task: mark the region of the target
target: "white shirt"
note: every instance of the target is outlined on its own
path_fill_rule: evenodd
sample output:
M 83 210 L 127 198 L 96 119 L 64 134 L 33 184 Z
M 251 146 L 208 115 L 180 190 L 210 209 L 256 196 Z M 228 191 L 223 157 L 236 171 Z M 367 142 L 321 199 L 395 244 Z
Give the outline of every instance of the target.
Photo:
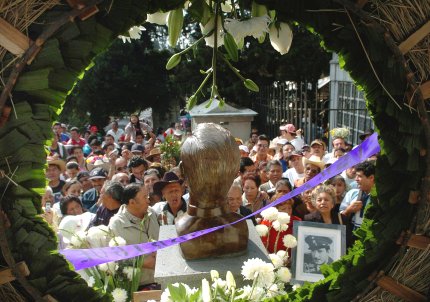
M 106 133 L 109 134 L 113 136 L 116 143 L 118 143 L 119 140 L 121 136 L 125 134 L 124 130 L 120 128 L 118 128 L 116 134 L 113 129 L 111 129 Z
M 297 173 L 297 170 L 294 168 L 289 168 L 291 169 L 287 169 L 282 175 L 283 178 L 287 178 L 289 181 L 292 187 L 294 187 L 294 184 L 296 180 L 304 177 L 304 173 Z

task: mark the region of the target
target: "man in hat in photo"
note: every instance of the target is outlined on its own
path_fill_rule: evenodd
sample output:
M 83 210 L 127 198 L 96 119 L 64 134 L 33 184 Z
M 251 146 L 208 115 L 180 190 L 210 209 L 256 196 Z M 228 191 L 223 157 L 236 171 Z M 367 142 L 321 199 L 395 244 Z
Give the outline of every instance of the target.
M 54 201 L 55 203 L 59 201 L 61 197 L 61 192 L 64 185 L 65 181 L 61 179 L 61 175 L 65 172 L 66 168 L 65 162 L 57 157 L 53 156 L 54 157 L 48 157 L 47 160 L 48 166 L 46 170 L 46 177 L 48 180 L 48 184 L 52 191 L 54 195 Z
M 321 274 L 321 270 L 320 269 L 323 264 L 331 264 L 334 260 L 330 257 L 332 240 L 328 237 L 320 236 L 308 235 L 310 236 L 305 237 L 305 241 L 308 245 L 308 249 L 310 250 L 310 253 L 304 253 L 303 271 L 304 273 Z
M 153 190 L 155 194 L 162 196 L 165 201 L 157 202 L 153 207 L 157 214 L 161 225 L 171 225 L 175 223 L 175 219 L 181 216 L 186 213 L 187 209 L 187 205 L 185 201 L 182 197 L 183 193 L 184 193 L 182 183 L 183 185 L 183 180 L 178 177 L 174 172 L 166 172 L 162 180 L 154 183 Z
M 107 178 L 107 171 L 100 167 L 95 168 L 89 172 L 89 179 L 94 187 L 85 192 L 82 197 L 82 203 L 85 209 L 92 211 L 94 214 L 97 209 L 94 205 L 98 202 L 101 190 Z

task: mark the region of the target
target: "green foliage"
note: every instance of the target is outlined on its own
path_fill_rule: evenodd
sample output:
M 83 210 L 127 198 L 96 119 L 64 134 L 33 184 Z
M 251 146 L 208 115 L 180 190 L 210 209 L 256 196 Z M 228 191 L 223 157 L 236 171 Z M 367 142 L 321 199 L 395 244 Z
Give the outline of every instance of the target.
M 166 51 L 157 51 L 152 48 L 149 33 L 144 32 L 144 37 L 138 41 L 133 40 L 129 44 L 117 39 L 106 53 L 96 58 L 94 67 L 88 71 L 69 97 L 60 119 L 81 126 L 86 122 L 100 126 L 108 124 L 108 117 L 112 115 L 117 116 L 151 107 L 161 111 L 166 110 L 171 99 L 175 98 L 174 89 L 169 78 L 169 73 L 165 70 L 164 65 L 170 54 Z

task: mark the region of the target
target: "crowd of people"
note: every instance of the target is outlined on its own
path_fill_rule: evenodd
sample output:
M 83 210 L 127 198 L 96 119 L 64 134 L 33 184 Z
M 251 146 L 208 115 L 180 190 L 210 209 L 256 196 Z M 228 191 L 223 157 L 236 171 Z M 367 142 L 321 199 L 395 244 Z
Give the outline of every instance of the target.
M 82 133 L 74 126 L 68 131 L 64 124 L 58 123 L 53 124 L 54 138 L 51 145 L 47 146 L 48 152 L 46 176 L 49 184 L 42 198 L 42 205 L 45 210 L 44 217 L 58 231 L 61 247 L 66 247 L 71 235 L 78 225 L 80 229 L 87 229 L 93 226 L 106 225 L 118 236 L 123 237 L 129 245 L 158 239 L 159 226 L 175 224 L 175 219 L 187 212 L 188 192 L 187 181 L 181 173 L 179 158 L 173 159 L 176 165 L 165 165 L 159 145 L 169 136 L 180 142 L 193 133 L 185 129 L 181 123 L 174 123 L 167 130 L 159 129 L 155 133 L 150 125 L 139 120 L 138 115 L 132 115 L 125 129 L 120 129 L 116 121 L 111 122 L 111 128 L 103 137 L 95 126 Z M 309 181 L 351 149 L 345 137 L 332 137 L 332 147 L 330 151 L 323 140 L 317 139 L 307 145 L 301 131 L 291 124 L 280 126 L 280 135 L 272 139 L 253 128 L 248 141 L 236 140 L 241 157 L 237 177 L 233 182 L 226 198 L 230 210 L 245 216 L 263 207 Z M 302 220 L 330 224 L 344 224 L 347 230 L 347 246 L 355 241 L 352 231 L 361 225 L 366 206 L 371 203 L 370 193 L 374 185 L 375 157 L 348 169 L 314 188 L 276 206 L 278 211 L 288 213 L 291 218 L 289 226 L 283 234 L 292 234 L 294 221 Z M 155 266 L 155 255 L 146 256 L 143 266 L 145 274 L 141 282 L 143 286 L 153 286 L 153 270 Z M 286 248 L 273 241 L 266 245 L 269 252 Z M 251 219 L 254 224 L 271 224 L 257 215 Z M 361 137 L 362 141 L 373 133 L 370 129 Z

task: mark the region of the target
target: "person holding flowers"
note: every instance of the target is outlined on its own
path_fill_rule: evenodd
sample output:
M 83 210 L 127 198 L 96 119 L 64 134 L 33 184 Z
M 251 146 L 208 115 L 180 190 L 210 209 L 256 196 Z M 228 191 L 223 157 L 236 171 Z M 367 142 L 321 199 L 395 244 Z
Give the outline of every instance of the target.
M 117 214 L 110 219 L 109 228 L 114 232 L 115 236 L 119 236 L 125 239 L 127 245 L 132 244 L 145 243 L 154 240 L 158 240 L 159 226 L 156 213 L 149 205 L 148 192 L 144 185 L 133 183 L 126 186 L 123 191 L 122 198 L 122 204 Z M 141 288 L 153 288 L 154 280 L 155 258 L 155 253 L 144 256 L 140 282 Z
M 269 209 L 262 212 L 263 219 L 260 224 L 261 225 L 266 226 L 267 232 L 260 233 L 262 241 L 266 248 L 269 253 L 276 253 L 281 250 L 285 251 L 290 247 L 284 245 L 284 238 L 288 235 L 292 235 L 293 229 L 293 225 L 294 221 L 302 221 L 299 217 L 292 215 L 292 209 L 294 202 L 292 199 L 286 201 L 279 204 L 275 207 Z M 274 196 L 275 200 L 282 196 L 282 193 L 279 193 Z M 264 227 L 258 227 L 262 229 Z

